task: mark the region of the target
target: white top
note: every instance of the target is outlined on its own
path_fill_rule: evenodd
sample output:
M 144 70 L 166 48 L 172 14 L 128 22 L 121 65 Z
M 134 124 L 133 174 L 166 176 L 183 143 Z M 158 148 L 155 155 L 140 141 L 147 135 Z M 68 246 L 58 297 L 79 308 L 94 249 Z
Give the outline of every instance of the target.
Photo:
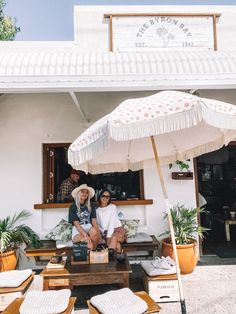
M 107 237 L 111 237 L 114 231 L 114 227 L 115 228 L 122 226 L 122 225 L 119 219 L 116 206 L 113 204 L 109 204 L 108 206 L 104 207 L 99 207 L 96 209 L 97 221 L 100 229 L 102 233 L 106 230 L 107 230 Z
M 199 192 L 198 195 L 199 201 L 198 199 L 199 203 L 199 206 L 200 208 L 206 205 L 207 203 L 206 199 L 202 196 L 204 195 L 201 195 Z

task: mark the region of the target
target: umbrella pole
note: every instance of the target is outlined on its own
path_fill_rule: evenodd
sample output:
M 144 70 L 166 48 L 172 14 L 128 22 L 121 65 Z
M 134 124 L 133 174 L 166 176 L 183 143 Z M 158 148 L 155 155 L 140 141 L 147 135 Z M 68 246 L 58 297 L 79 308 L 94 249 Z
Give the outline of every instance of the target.
M 168 221 L 170 229 L 171 238 L 176 265 L 177 276 L 178 280 L 178 285 L 180 298 L 181 308 L 182 314 L 187 314 L 186 310 L 185 299 L 184 300 L 182 285 L 180 273 L 179 262 L 178 258 L 177 253 L 175 238 L 173 225 L 171 213 L 170 209 L 170 205 L 166 189 L 162 171 L 160 164 L 160 161 L 158 155 L 155 141 L 153 136 L 149 137 L 151 138 L 152 146 L 155 158 L 157 170 L 159 175 L 162 191 L 165 202 L 167 206 L 168 214 Z

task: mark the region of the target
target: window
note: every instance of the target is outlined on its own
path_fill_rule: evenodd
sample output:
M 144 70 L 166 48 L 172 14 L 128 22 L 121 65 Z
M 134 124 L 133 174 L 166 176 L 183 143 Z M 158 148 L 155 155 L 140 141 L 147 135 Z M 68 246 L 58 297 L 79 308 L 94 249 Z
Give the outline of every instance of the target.
M 54 143 L 50 144 L 43 144 L 43 203 L 57 203 L 57 195 L 61 182 L 70 175 L 71 166 L 68 164 L 67 153 L 70 143 Z M 143 171 L 130 171 L 126 172 L 121 172 L 101 174 L 96 175 L 86 174 L 81 175 L 80 183 L 86 183 L 91 186 L 97 191 L 105 188 L 111 191 L 112 199 L 116 200 L 137 199 L 144 199 L 143 184 Z

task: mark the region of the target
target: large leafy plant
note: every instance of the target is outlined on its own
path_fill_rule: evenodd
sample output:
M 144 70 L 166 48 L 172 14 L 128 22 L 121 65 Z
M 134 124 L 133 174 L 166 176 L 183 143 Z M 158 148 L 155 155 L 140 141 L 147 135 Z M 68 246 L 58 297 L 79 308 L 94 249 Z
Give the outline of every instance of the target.
M 15 18 L 14 18 L 7 16 L 4 15 L 3 8 L 5 7 L 6 3 L 4 0 L 0 0 L 0 39 L 1 41 L 14 40 L 16 35 L 20 30 L 20 27 L 16 26 L 16 22 Z
M 198 208 L 200 207 L 193 208 L 189 208 L 183 205 L 177 204 L 170 209 L 176 241 L 176 244 L 183 245 L 192 243 L 198 237 L 203 238 L 205 233 L 208 229 L 198 225 L 197 220 L 198 214 L 203 213 L 201 212 L 206 212 L 204 208 Z M 170 231 L 166 231 L 161 235 L 170 235 Z M 164 216 L 164 219 L 168 219 L 168 215 L 167 212 Z
M 31 215 L 27 210 L 23 210 L 18 213 L 15 213 L 12 217 L 8 216 L 5 218 L 0 220 L 0 253 L 7 252 L 19 248 L 21 244 L 26 243 L 24 244 L 31 245 L 35 247 L 41 246 L 38 235 L 28 226 L 24 224 L 18 224 L 27 218 Z

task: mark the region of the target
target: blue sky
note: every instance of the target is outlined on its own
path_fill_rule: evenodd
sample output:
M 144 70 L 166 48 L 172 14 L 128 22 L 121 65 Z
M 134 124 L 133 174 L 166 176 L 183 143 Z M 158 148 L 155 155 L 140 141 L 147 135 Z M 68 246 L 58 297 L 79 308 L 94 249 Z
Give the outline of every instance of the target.
M 74 39 L 73 12 L 73 6 L 76 5 L 131 5 L 130 6 L 139 4 L 152 5 L 185 5 L 189 4 L 194 5 L 236 5 L 236 0 L 191 0 L 163 0 L 161 1 L 147 0 L 93 0 L 20 0 L 6 0 L 7 4 L 4 13 L 17 19 L 17 25 L 21 27 L 21 31 L 17 36 L 16 40 L 65 40 L 69 41 Z

